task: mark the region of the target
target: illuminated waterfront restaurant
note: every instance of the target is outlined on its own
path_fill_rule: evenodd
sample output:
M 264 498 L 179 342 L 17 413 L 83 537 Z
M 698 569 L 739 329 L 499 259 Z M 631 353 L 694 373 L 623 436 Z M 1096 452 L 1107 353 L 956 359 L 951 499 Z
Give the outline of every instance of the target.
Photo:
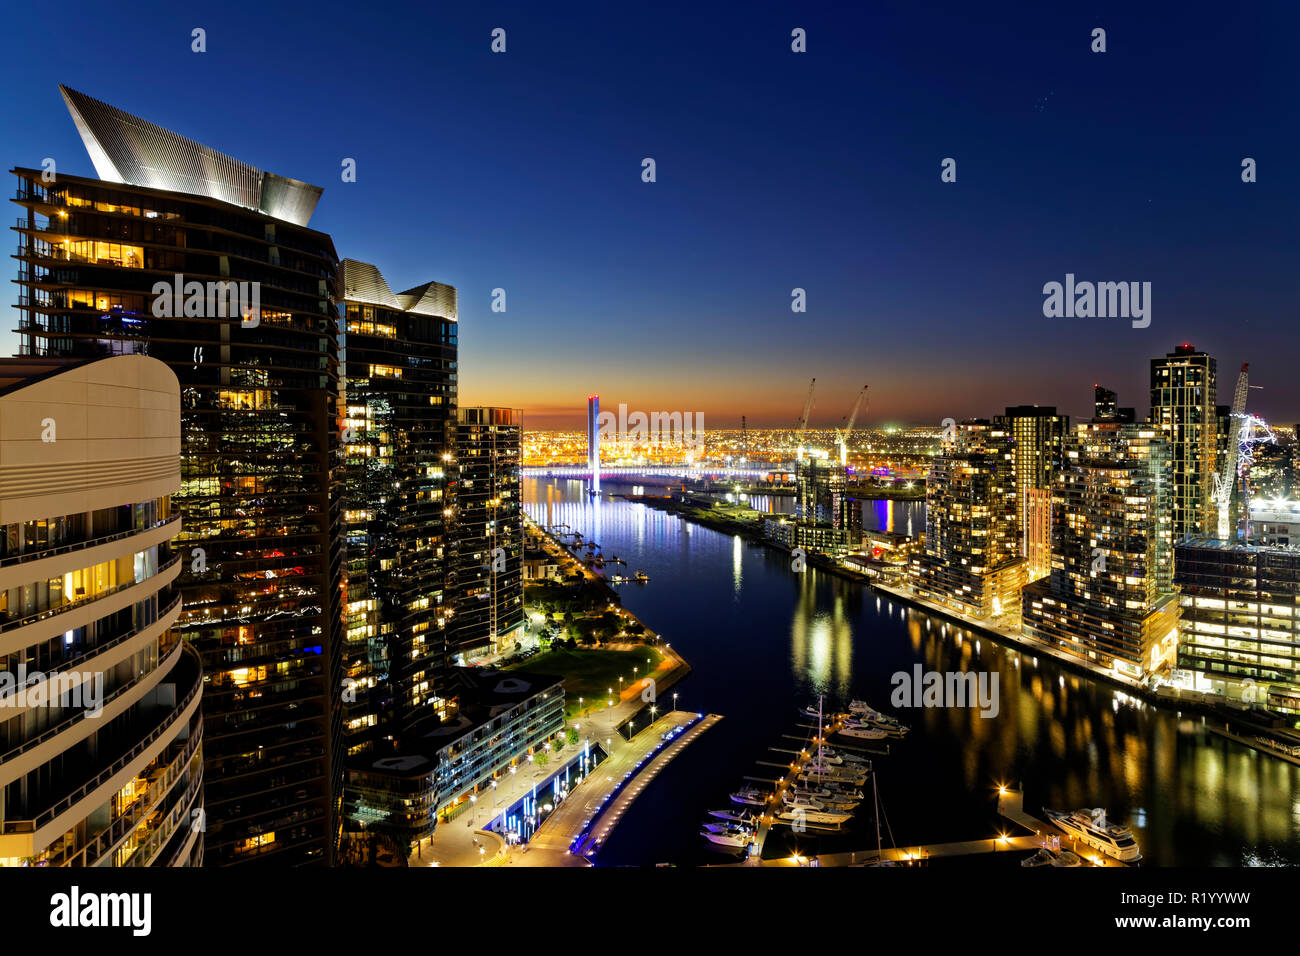
M 352 692 L 344 697 L 346 746 L 349 755 L 375 750 L 430 713 L 445 714 L 447 705 L 441 695 L 452 615 L 452 559 L 449 535 L 454 503 L 451 494 L 457 377 L 457 296 L 454 287 L 434 282 L 394 294 L 377 267 L 346 258 L 342 264 L 344 328 L 340 335 L 340 360 L 345 372 L 345 515 L 347 531 L 347 586 L 345 674 Z
M 179 388 L 176 376 L 161 362 L 137 354 L 96 360 L 0 361 L 0 677 L 6 678 L 0 695 L 0 866 L 197 866 L 203 861 L 203 734 L 199 659 L 173 629 L 182 605 L 175 583 L 183 560 L 173 545 L 181 524 L 171 498 L 181 485 Z
M 333 305 L 337 258 L 331 237 L 306 226 L 322 190 L 256 168 L 72 90 L 60 88 L 100 179 L 64 175 L 46 183 L 41 170 L 18 168 L 20 336 L 23 355 L 87 358 L 146 354 L 167 364 L 180 381 L 181 483 L 172 503 L 181 520 L 179 585 L 183 606 L 176 629 L 202 656 L 207 825 L 205 863 L 219 865 L 266 859 L 282 865 L 333 861 L 342 784 L 340 695 L 343 597 L 341 501 L 330 499 L 331 477 L 341 462 L 337 324 Z M 257 314 L 180 308 L 152 290 L 173 285 L 178 274 L 188 283 L 246 283 L 259 290 Z

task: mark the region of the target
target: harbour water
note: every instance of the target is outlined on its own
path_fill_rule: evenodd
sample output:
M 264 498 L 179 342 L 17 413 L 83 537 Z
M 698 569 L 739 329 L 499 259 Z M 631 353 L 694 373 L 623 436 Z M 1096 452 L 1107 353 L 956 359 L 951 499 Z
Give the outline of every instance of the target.
M 1197 715 L 1177 713 L 1130 699 L 1118 691 L 874 593 L 868 586 L 812 569 L 794 574 L 787 555 L 615 496 L 641 490 L 607 483 L 604 498 L 593 500 L 580 480 L 524 479 L 526 508 L 535 521 L 567 525 L 650 577 L 649 584 L 621 586 L 623 603 L 685 656 L 694 672 L 675 688 L 680 708 L 718 713 L 725 718 L 677 757 L 632 807 L 596 858 L 601 865 L 693 864 L 726 860 L 701 845 L 699 825 L 709 809 L 724 807 L 746 774 L 775 776 L 780 771 L 756 767 L 755 760 L 780 760 L 765 748 L 795 745 L 780 736 L 794 731 L 797 710 L 824 694 L 830 707 L 859 697 L 899 717 L 913 732 L 876 763 L 884 819 L 896 845 L 988 838 L 1004 827 L 996 814 L 995 789 L 1000 782 L 1024 787 L 1026 809 L 1105 806 L 1113 820 L 1132 825 L 1149 865 L 1300 865 L 1300 768 L 1211 734 Z M 891 704 L 895 673 L 912 674 L 917 663 L 927 672 L 976 671 L 998 681 L 998 713 L 983 717 L 976 708 L 903 708 Z M 864 502 L 864 519 L 871 528 L 916 532 L 924 523 L 924 503 Z M 834 837 L 834 850 L 875 847 L 875 831 L 869 813 L 853 833 Z M 818 852 L 817 840 L 806 834 L 797 842 L 800 852 Z

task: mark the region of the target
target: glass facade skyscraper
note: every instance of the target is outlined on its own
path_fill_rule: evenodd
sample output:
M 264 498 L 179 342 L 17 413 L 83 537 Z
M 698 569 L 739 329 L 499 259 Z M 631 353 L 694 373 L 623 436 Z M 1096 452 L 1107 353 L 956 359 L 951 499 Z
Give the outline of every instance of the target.
M 519 462 L 522 436 L 522 415 L 517 409 L 472 407 L 458 410 L 456 450 L 457 468 L 456 497 L 457 599 L 453 649 L 466 660 L 481 652 L 497 653 L 514 641 L 524 626 L 522 579 L 523 534 Z
M 434 282 L 400 293 L 393 293 L 375 266 L 347 259 L 342 262 L 343 314 L 340 353 L 345 375 L 345 513 L 347 528 L 347 633 L 344 674 L 351 692 L 345 697 L 347 750 L 351 754 L 383 750 L 414 722 L 432 714 L 445 717 L 444 676 L 453 611 L 449 529 L 453 515 L 454 435 L 457 389 L 457 300 L 455 288 Z
M 1051 543 L 1050 538 L 1051 506 L 1049 489 L 1054 475 L 1060 466 L 1065 438 L 1069 425 L 1069 416 L 1058 415 L 1055 406 L 1008 406 L 1004 415 L 995 417 L 994 422 L 1009 433 L 1017 501 L 1017 521 L 1021 553 L 1026 559 L 1026 581 L 1038 580 L 1050 572 Z
M 333 861 L 341 793 L 342 512 L 329 490 L 341 458 L 335 279 L 338 262 L 331 238 L 304 225 L 321 190 L 252 167 L 78 93 L 63 91 L 101 180 L 62 175 L 48 183 L 40 170 L 17 169 L 20 222 L 20 343 L 25 355 L 87 358 L 120 354 L 149 355 L 167 364 L 180 381 L 181 485 L 172 502 L 181 519 L 178 633 L 202 656 L 208 865 L 270 859 L 280 865 Z M 249 313 L 213 307 L 212 293 L 227 283 L 257 296 Z
M 971 420 L 956 425 L 955 441 L 935 458 L 927 484 L 926 536 L 923 550 L 911 558 L 912 583 L 918 594 L 982 618 L 1015 612 L 1027 567 L 1019 549 L 1013 441 L 1007 427 L 984 420 Z
M 1219 459 L 1217 388 L 1217 364 L 1214 358 L 1185 342 L 1162 358 L 1152 359 L 1150 387 L 1151 408 L 1150 419 L 1169 444 L 1169 469 L 1172 480 L 1171 515 L 1174 542 L 1188 537 L 1215 533 L 1216 513 L 1212 505 L 1213 479 Z

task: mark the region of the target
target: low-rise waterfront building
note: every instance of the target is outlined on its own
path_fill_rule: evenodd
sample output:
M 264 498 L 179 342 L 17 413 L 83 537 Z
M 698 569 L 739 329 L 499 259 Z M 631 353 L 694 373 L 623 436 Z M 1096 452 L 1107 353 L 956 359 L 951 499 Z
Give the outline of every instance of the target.
M 1222 542 L 1216 539 L 1202 538 L 1185 541 L 1176 547 L 1176 582 L 1181 588 L 1182 621 L 1178 652 L 1178 668 L 1186 673 L 1193 689 L 1251 701 L 1278 709 L 1300 713 L 1300 547 Z

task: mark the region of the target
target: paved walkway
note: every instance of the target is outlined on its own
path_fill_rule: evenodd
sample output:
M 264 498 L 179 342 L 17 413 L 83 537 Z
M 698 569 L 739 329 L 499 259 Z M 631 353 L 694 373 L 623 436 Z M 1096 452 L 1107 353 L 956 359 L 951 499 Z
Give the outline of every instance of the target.
M 487 826 L 507 808 L 537 787 L 539 798 L 550 790 L 552 780 L 560 770 L 583 746 L 568 744 L 554 763 L 542 768 L 522 762 L 513 774 L 506 772 L 499 778 L 495 790 L 489 786 L 478 794 L 476 802 L 453 820 L 438 824 L 432 839 L 423 841 L 408 860 L 409 866 L 474 866 L 489 862 L 504 850 L 504 841 L 499 835 L 479 828 Z M 613 745 L 616 749 L 622 742 L 620 738 Z
M 591 835 L 595 846 L 604 845 L 610 833 L 630 806 L 659 773 L 690 743 L 706 730 L 713 726 L 723 718 L 718 715 L 710 714 L 675 739 L 646 766 L 606 809 L 595 826 Z
M 508 865 L 537 866 L 576 866 L 591 865 L 585 857 L 569 854 L 569 847 L 600 808 L 606 798 L 662 740 L 662 734 L 672 727 L 683 725 L 697 718 L 697 714 L 674 711 L 664 715 L 617 748 L 615 753 L 575 788 L 535 833 L 527 848 L 512 848 Z M 705 728 L 697 727 L 694 734 L 688 732 L 663 751 L 669 760 Z M 639 775 L 607 809 L 611 813 L 619 808 L 619 799 L 632 791 L 632 797 L 622 805 L 623 810 L 642 789 Z M 657 759 L 641 772 L 656 768 Z M 719 718 L 713 718 L 707 726 L 712 726 Z

